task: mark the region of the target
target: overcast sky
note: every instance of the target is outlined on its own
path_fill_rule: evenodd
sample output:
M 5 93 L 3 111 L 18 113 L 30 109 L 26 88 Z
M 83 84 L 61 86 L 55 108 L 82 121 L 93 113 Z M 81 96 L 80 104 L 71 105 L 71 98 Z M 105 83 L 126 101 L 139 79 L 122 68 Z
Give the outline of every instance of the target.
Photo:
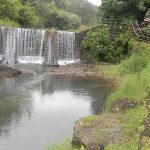
M 101 4 L 101 0 L 87 0 L 90 2 L 94 4 L 95 5 L 99 6 Z

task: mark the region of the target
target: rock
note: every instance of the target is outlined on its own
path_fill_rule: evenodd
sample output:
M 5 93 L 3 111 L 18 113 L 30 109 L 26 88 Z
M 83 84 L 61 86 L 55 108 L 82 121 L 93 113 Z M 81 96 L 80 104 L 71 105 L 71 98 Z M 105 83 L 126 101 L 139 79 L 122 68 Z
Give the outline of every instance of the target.
M 150 115 L 148 115 L 144 121 L 144 130 L 141 134 L 139 140 L 138 150 L 146 150 L 150 149 Z
M 142 133 L 140 137 L 138 148 L 138 150 L 149 150 L 150 148 L 150 130 L 149 129 L 145 129 Z
M 34 73 L 30 71 L 26 70 L 21 70 L 21 76 L 24 77 L 29 77 L 34 75 Z
M 146 107 L 149 112 L 150 112 L 150 97 L 146 102 Z
M 10 78 L 16 76 L 16 75 L 20 75 L 21 73 L 22 72 L 16 69 L 11 68 L 6 66 L 0 66 L 0 77 L 5 78 Z
M 112 106 L 110 110 L 111 112 L 115 113 L 122 112 L 128 109 L 134 108 L 137 104 L 137 102 L 132 100 L 126 99 L 120 99 L 122 100 L 117 100 Z
M 79 148 L 83 145 L 86 150 L 103 150 L 105 145 L 110 144 L 118 143 L 120 141 L 121 135 L 121 125 L 118 117 L 113 115 L 99 115 L 97 116 L 91 116 L 83 118 L 82 118 L 75 123 L 73 137 L 72 142 L 72 146 L 75 148 Z
M 90 144 L 85 147 L 85 150 L 104 150 L 104 146 L 100 144 L 94 143 Z
M 146 117 L 146 119 L 144 121 L 144 125 L 145 129 L 150 129 L 150 116 Z

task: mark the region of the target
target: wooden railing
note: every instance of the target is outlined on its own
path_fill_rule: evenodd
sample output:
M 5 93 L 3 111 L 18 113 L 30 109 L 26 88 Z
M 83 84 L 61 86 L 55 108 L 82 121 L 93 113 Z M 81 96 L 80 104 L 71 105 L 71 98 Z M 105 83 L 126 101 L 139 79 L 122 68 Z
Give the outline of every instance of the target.
M 148 36 L 144 33 L 143 32 L 138 22 L 137 21 L 135 22 L 129 22 L 131 23 L 132 31 L 134 38 L 136 38 L 138 40 L 145 42 L 150 43 L 150 37 Z

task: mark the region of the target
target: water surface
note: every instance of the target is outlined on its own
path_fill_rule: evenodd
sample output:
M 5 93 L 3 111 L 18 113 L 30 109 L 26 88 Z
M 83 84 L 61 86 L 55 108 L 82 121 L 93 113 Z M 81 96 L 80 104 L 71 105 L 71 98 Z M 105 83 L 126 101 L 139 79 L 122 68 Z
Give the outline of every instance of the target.
M 18 65 L 17 68 L 27 69 L 33 72 L 33 76 L 27 77 L 20 77 L 8 79 L 0 79 L 0 150 L 43 150 L 49 145 L 55 142 L 71 137 L 72 133 L 73 126 L 75 121 L 84 116 L 95 114 L 100 114 L 103 110 L 104 105 L 107 98 L 110 92 L 107 88 L 104 82 L 99 80 L 93 79 L 87 79 L 75 78 L 67 76 L 53 75 L 48 75 L 46 70 L 51 70 L 51 68 L 44 67 L 40 66 L 29 65 Z

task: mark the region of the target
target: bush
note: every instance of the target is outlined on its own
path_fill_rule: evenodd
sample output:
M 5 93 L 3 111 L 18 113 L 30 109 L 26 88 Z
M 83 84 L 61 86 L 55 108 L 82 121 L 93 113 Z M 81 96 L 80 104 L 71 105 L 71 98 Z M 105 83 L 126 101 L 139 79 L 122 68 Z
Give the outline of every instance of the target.
M 111 63 L 117 63 L 121 61 L 129 52 L 132 48 L 132 42 L 130 34 L 128 32 L 126 33 L 120 33 L 115 36 L 112 36 L 110 33 L 110 28 L 102 26 L 98 31 L 91 32 L 93 31 L 88 32 L 82 43 L 83 48 L 86 50 L 86 53 L 89 58 L 93 58 L 99 61 L 103 61 Z

